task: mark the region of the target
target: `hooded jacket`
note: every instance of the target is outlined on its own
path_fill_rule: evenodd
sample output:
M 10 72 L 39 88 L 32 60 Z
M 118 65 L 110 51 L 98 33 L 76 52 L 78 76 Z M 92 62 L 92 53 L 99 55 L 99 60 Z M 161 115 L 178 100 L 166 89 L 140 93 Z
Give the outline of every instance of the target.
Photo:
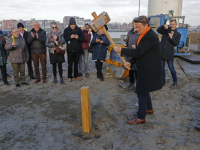
M 28 36 L 27 43 L 31 45 L 30 48 L 31 46 L 31 53 L 39 54 L 42 53 L 46 53 L 46 48 L 45 44 L 46 40 L 46 32 L 42 29 L 40 28 L 38 32 L 37 31 L 38 35 L 38 40 L 36 37 L 36 30 L 35 32 L 34 27 L 28 34 Z M 34 35 L 34 39 L 31 35 L 31 31 Z
M 76 23 L 74 18 L 70 18 L 69 25 L 64 31 L 64 35 L 63 35 L 67 45 L 67 52 L 82 52 L 82 50 L 81 43 L 85 40 L 83 32 L 76 24 Z M 76 35 L 74 34 L 78 35 L 78 39 L 74 38 L 71 38 L 72 33 L 73 34 Z M 76 29 L 71 29 L 70 26 L 71 25 L 74 24 L 76 25 L 75 28 Z

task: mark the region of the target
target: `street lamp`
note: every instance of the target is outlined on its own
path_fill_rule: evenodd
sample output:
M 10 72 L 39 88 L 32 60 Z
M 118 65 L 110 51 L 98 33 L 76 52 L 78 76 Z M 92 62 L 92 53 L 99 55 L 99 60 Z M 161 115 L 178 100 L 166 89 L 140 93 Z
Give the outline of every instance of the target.
M 139 5 L 138 14 L 138 18 L 140 15 L 140 0 L 139 1 Z

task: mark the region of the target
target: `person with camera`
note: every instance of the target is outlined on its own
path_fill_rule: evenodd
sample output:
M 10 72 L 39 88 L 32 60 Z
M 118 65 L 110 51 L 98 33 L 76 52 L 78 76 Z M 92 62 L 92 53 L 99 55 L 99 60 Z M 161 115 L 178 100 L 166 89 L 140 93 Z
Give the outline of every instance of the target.
M 95 33 L 93 38 L 91 44 L 94 44 L 95 45 L 93 54 L 92 55 L 92 60 L 96 62 L 95 63 L 97 71 L 97 78 L 101 80 L 99 81 L 104 81 L 103 72 L 102 74 L 102 69 L 103 63 L 106 57 L 107 53 L 107 49 L 110 44 L 110 42 L 104 33 L 102 29 L 101 29 L 97 32 L 99 33 Z
M 85 39 L 81 44 L 83 51 L 80 55 L 79 58 L 79 76 L 82 76 L 82 69 L 84 63 L 84 70 L 86 79 L 87 78 L 89 78 L 88 67 L 88 58 L 89 52 L 88 54 L 89 45 L 91 38 L 90 30 L 90 26 L 86 23 L 84 27 L 82 27 L 82 29 L 84 36 Z
M 57 66 L 58 64 L 58 68 L 60 77 L 60 83 L 63 84 L 64 84 L 63 77 L 62 63 L 65 62 L 64 54 L 65 50 L 63 44 L 64 46 L 65 42 L 62 32 L 57 27 L 57 23 L 52 21 L 50 25 L 52 30 L 51 31 L 46 38 L 46 47 L 48 47 L 49 52 L 50 62 L 52 65 L 54 78 L 53 83 L 57 84 Z M 63 54 L 61 54 L 56 51 L 59 47 L 60 49 L 60 50 L 64 51 Z
M 75 18 L 71 17 L 69 21 L 69 25 L 64 31 L 64 38 L 67 44 L 67 48 L 68 64 L 68 81 L 71 82 L 74 75 L 74 78 L 79 81 L 82 79 L 78 76 L 78 68 L 79 56 L 82 51 L 81 42 L 83 42 L 85 38 L 84 39 L 84 35 L 81 29 L 76 25 L 76 21 Z M 73 77 L 72 75 L 72 68 L 74 64 L 74 72 Z
M 167 61 L 168 65 L 169 68 L 173 79 L 173 83 L 171 87 L 169 88 L 173 89 L 177 88 L 178 84 L 177 83 L 177 75 L 174 66 L 173 62 L 174 60 L 174 47 L 179 45 L 180 40 L 181 36 L 181 34 L 177 31 L 176 26 L 177 26 L 177 22 L 174 18 L 173 20 L 170 20 L 170 26 L 169 26 L 165 24 L 159 27 L 157 30 L 158 33 L 162 34 L 162 39 L 160 44 L 161 52 L 161 58 L 162 70 L 164 78 L 165 81 L 165 61 Z

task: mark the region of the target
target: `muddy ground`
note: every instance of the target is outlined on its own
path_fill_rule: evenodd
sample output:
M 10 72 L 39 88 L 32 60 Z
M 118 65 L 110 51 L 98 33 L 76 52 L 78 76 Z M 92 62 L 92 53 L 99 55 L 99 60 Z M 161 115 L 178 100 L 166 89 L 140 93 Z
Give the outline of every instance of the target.
M 82 81 L 67 82 L 67 63 L 63 63 L 65 85 L 59 83 L 53 84 L 52 68 L 48 61 L 48 68 L 47 72 L 48 76 L 46 84 L 40 83 L 36 84 L 26 76 L 26 80 L 31 84 L 27 86 L 24 85 L 16 89 L 13 78 L 9 78 L 10 86 L 4 86 L 2 81 L 0 81 L 0 150 L 113 150 L 159 150 L 163 149 L 168 150 L 200 150 L 200 133 L 193 127 L 200 124 L 200 79 L 196 79 L 186 75 L 175 59 L 175 66 L 177 73 L 179 84 L 179 88 L 175 90 L 170 89 L 172 82 L 171 78 L 161 90 L 151 93 L 154 112 L 154 115 L 147 115 L 145 124 L 137 125 L 130 125 L 125 122 L 135 117 L 138 108 L 134 105 L 138 100 L 134 90 L 130 91 L 126 91 L 118 86 L 118 80 L 114 77 L 105 77 L 105 82 L 100 82 L 96 77 L 96 72 L 94 66 L 94 62 L 90 61 L 90 79 L 83 77 Z M 83 86 L 90 86 L 92 121 L 92 129 L 91 133 L 82 133 L 82 127 L 80 89 Z M 10 64 L 7 64 L 8 73 L 13 76 Z M 170 77 L 169 71 L 166 71 L 167 75 Z

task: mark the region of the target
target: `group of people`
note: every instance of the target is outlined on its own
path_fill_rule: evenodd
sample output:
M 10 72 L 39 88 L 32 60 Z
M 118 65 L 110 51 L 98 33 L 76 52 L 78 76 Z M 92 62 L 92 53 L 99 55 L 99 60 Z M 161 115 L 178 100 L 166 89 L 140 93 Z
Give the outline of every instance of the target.
M 46 35 L 46 31 L 40 28 L 39 22 L 35 21 L 32 29 L 28 32 L 24 30 L 24 26 L 22 23 L 18 23 L 16 28 L 13 27 L 11 31 L 12 35 L 6 40 L 2 34 L 0 34 L 0 66 L 3 80 L 5 85 L 10 85 L 7 80 L 6 65 L 8 54 L 9 56 L 9 60 L 13 68 L 13 73 L 16 87 L 20 87 L 20 83 L 26 85 L 30 85 L 25 80 L 25 63 L 27 63 L 28 73 L 31 79 L 36 79 L 34 83 L 37 83 L 41 81 L 40 77 L 39 64 L 40 62 L 42 69 L 42 79 L 43 83 L 47 83 L 46 77 L 47 71 L 46 67 L 47 61 L 46 48 L 48 47 L 49 56 L 50 60 L 50 64 L 52 64 L 54 78 L 52 83 L 57 83 L 57 67 L 59 71 L 60 83 L 64 85 L 62 63 L 66 61 L 64 55 L 67 51 L 68 69 L 68 81 L 71 82 L 74 77 L 76 80 L 80 80 L 83 72 L 82 68 L 84 63 L 85 78 L 89 78 L 88 65 L 88 50 L 90 46 L 90 41 L 93 46 L 93 51 L 92 58 L 95 62 L 97 70 L 97 77 L 100 81 L 104 81 L 102 70 L 102 64 L 106 57 L 108 47 L 110 43 L 106 36 L 104 34 L 102 29 L 97 33 L 92 32 L 93 38 L 91 41 L 91 30 L 89 25 L 85 23 L 85 27 L 79 28 L 76 24 L 75 18 L 71 17 L 69 21 L 69 26 L 65 28 L 64 33 L 57 27 L 57 23 L 53 22 L 50 24 L 51 28 L 51 32 Z M 32 61 L 33 61 L 35 73 L 36 77 L 35 78 L 32 65 Z M 64 46 L 66 43 L 66 47 Z
M 6 62 L 7 54 L 5 50 L 9 51 L 10 61 L 12 65 L 16 87 L 20 86 L 19 82 L 21 80 L 21 84 L 28 85 L 25 81 L 25 62 L 27 62 L 29 78 L 35 79 L 35 83 L 40 82 L 39 61 L 42 65 L 43 83 L 46 83 L 46 47 L 48 47 L 49 52 L 50 62 L 52 65 L 54 78 L 53 83 L 57 83 L 57 65 L 59 70 L 60 84 L 64 83 L 63 78 L 62 63 L 65 62 L 64 53 L 66 50 L 68 58 L 68 80 L 70 83 L 74 77 L 77 80 L 81 80 L 80 76 L 82 75 L 82 64 L 84 64 L 85 72 L 85 76 L 89 78 L 88 65 L 88 48 L 93 47 L 92 61 L 95 61 L 95 65 L 97 70 L 97 77 L 100 81 L 104 81 L 102 70 L 102 66 L 106 56 L 108 47 L 110 43 L 108 39 L 101 28 L 97 33 L 92 32 L 93 38 L 91 41 L 91 29 L 87 23 L 82 29 L 78 27 L 74 18 L 70 18 L 69 26 L 65 29 L 63 34 L 57 27 L 56 21 L 51 23 L 51 32 L 46 37 L 46 32 L 42 29 L 37 21 L 33 23 L 33 29 L 28 32 L 24 31 L 24 27 L 22 23 L 18 23 L 17 28 L 12 28 L 12 36 L 5 43 L 5 38 L 0 39 L 0 47 L 1 53 L 0 66 L 2 73 L 4 84 L 9 85 L 6 76 Z M 171 32 L 168 31 L 169 25 L 161 25 L 157 30 L 163 36 L 160 43 L 158 36 L 150 27 L 148 18 L 145 16 L 141 16 L 133 19 L 133 28 L 128 33 L 127 38 L 124 44 L 127 48 L 122 48 L 117 46 L 113 48 L 117 53 L 121 53 L 121 56 L 126 57 L 127 63 L 123 65 L 127 68 L 132 68 L 129 70 L 130 84 L 126 90 L 131 90 L 135 81 L 136 83 L 136 91 L 139 102 L 139 106 L 136 118 L 126 122 L 130 124 L 136 124 L 145 123 L 146 114 L 153 114 L 153 109 L 151 99 L 149 92 L 155 91 L 161 89 L 165 83 L 165 62 L 166 60 L 173 78 L 173 83 L 171 87 L 173 89 L 177 87 L 177 75 L 173 65 L 174 55 L 174 47 L 179 44 L 181 35 L 176 29 L 177 23 L 175 19 L 170 21 Z M 36 77 L 33 76 L 32 61 L 33 60 Z M 66 44 L 66 49 L 63 45 Z M 19 71 L 20 73 L 20 80 L 19 79 Z

